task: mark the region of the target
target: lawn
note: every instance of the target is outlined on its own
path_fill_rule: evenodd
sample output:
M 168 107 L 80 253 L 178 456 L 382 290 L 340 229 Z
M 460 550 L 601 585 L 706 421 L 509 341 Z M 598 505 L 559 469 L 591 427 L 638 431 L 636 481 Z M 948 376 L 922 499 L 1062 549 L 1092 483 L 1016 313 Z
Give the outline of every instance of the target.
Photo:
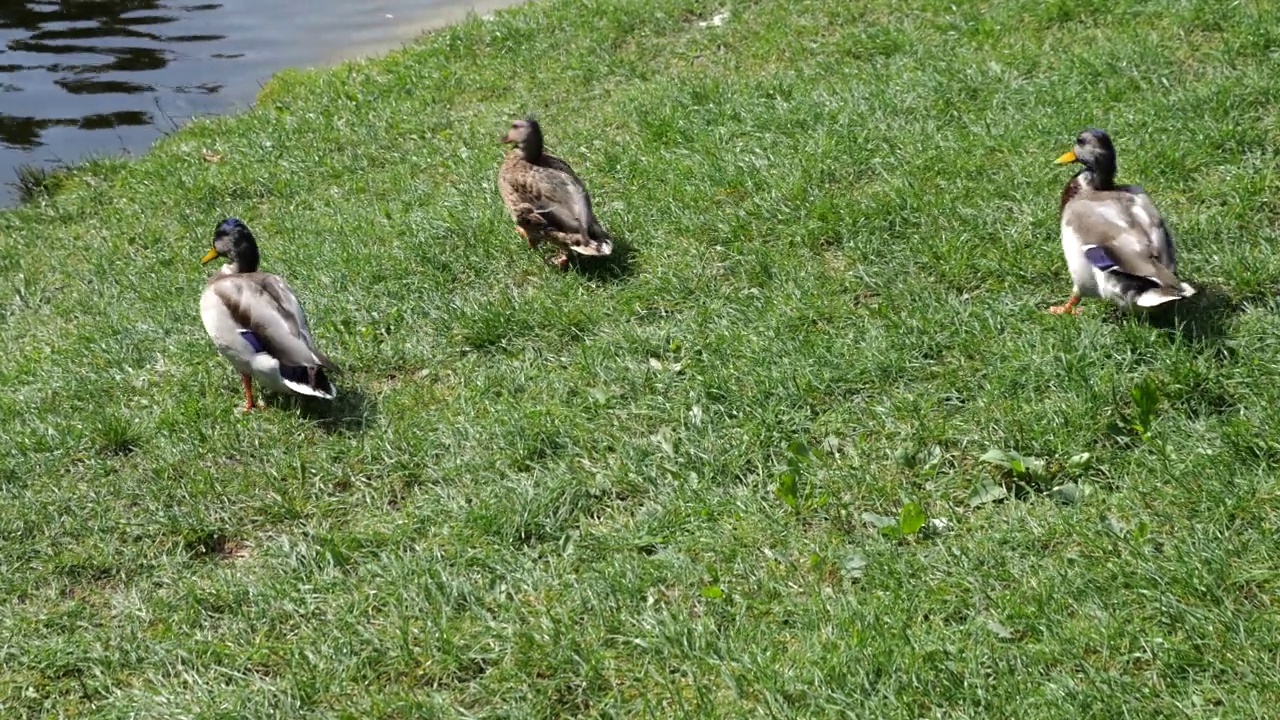
M 1263 717 L 1280 703 L 1280 303 L 1280 157 L 1280 15 L 1263 2 L 1125 1 L 550 0 L 448 28 L 383 59 L 275 77 L 250 113 L 192 123 L 137 161 L 103 159 L 53 179 L 31 203 L 0 215 L 0 636 L 0 715 L 6 718 L 757 717 L 998 718 Z M 1142 320 L 1090 301 L 1078 319 L 1044 313 L 1072 290 L 1058 241 L 1058 196 L 1071 171 L 1051 163 L 1088 126 L 1106 127 L 1118 145 L 1120 180 L 1146 186 L 1179 240 L 1181 276 L 1201 291 L 1172 315 Z M 285 275 L 303 300 L 321 347 L 342 367 L 332 411 L 273 397 L 266 411 L 242 414 L 238 377 L 209 344 L 196 310 L 213 228 L 234 214 L 257 232 L 265 270 Z M 502 132 L 523 112 L 537 112 L 552 150 L 585 177 L 605 226 L 634 250 L 605 273 L 555 272 L 515 234 L 494 187 Z

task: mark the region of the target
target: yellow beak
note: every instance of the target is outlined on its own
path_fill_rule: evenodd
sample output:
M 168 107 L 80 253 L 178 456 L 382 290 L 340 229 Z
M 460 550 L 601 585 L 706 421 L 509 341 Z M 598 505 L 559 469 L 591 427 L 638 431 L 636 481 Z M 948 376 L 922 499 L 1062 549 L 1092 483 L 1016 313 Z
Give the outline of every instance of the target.
M 203 264 L 207 263 L 218 257 L 218 252 L 216 248 L 212 248 L 202 257 L 201 262 Z
M 1078 159 L 1073 151 L 1069 151 L 1062 155 L 1055 160 L 1055 164 L 1061 165 L 1074 162 Z

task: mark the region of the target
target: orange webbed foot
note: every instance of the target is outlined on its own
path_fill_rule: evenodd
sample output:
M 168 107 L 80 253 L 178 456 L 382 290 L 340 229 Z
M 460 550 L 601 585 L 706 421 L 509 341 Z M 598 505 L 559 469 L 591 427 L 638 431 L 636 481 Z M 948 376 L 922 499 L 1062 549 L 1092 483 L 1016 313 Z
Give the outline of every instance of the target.
M 252 412 L 255 408 L 251 376 L 243 374 L 241 376 L 242 384 L 245 394 L 245 404 L 241 412 Z
M 1065 314 L 1072 315 L 1079 315 L 1079 309 L 1077 306 L 1081 298 L 1079 295 L 1073 295 L 1065 304 L 1052 306 L 1047 310 L 1050 314 L 1061 315 Z

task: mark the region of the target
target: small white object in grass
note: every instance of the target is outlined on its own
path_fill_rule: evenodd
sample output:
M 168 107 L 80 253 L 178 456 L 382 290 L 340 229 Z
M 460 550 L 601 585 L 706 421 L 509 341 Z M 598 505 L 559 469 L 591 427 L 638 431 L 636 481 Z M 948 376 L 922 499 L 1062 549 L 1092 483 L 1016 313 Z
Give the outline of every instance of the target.
M 926 533 L 932 536 L 939 536 L 951 531 L 952 525 L 950 522 L 942 518 L 930 518 L 924 528 Z
M 669 363 L 665 364 L 660 360 L 656 358 L 649 358 L 648 363 L 649 367 L 656 371 L 660 371 L 667 370 L 674 373 L 682 371 L 683 363 Z
M 1001 623 L 995 620 L 988 620 L 987 625 L 991 632 L 1001 639 L 1008 640 L 1016 638 L 1014 632 Z
M 699 27 L 720 27 L 726 22 L 729 16 L 729 11 L 725 10 L 714 15 L 710 20 L 698 22 Z

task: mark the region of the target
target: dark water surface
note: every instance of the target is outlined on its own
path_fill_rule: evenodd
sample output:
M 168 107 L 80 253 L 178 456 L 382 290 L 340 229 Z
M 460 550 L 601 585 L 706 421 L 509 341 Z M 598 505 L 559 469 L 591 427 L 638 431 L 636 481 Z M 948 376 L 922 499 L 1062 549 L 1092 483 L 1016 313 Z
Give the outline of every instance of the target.
M 23 164 L 46 166 L 73 163 L 86 157 L 142 152 L 166 131 L 190 118 L 236 110 L 251 104 L 263 81 L 282 68 L 332 63 L 346 57 L 397 47 L 428 27 L 461 18 L 473 3 L 479 12 L 500 4 L 492 0 L 229 0 L 218 2 L 158 2 L 143 0 L 96 0 L 28 1 L 0 0 L 0 205 L 14 204 L 16 167 Z

